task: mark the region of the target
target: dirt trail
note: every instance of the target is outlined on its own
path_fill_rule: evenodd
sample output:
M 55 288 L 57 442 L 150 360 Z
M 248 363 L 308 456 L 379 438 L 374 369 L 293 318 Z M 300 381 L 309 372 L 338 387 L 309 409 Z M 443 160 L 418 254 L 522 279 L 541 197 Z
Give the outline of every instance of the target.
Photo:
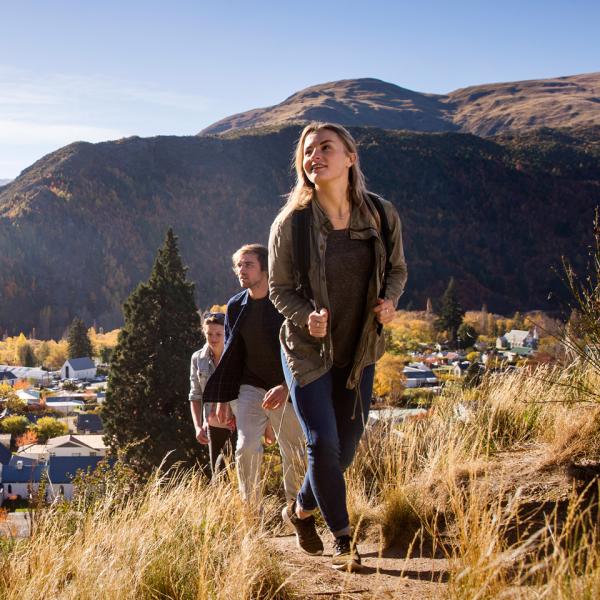
M 447 576 L 447 560 L 438 558 L 415 558 L 407 559 L 397 551 L 391 550 L 382 553 L 376 544 L 365 542 L 359 544 L 363 566 L 362 572 L 354 574 L 338 572 L 331 567 L 332 548 L 324 536 L 325 546 L 324 556 L 314 557 L 305 554 L 297 547 L 294 534 L 271 538 L 272 548 L 281 556 L 282 565 L 290 575 L 291 588 L 302 598 L 308 600 L 353 600 L 380 599 L 384 600 L 399 599 L 432 599 L 442 597 L 445 586 L 443 582 Z

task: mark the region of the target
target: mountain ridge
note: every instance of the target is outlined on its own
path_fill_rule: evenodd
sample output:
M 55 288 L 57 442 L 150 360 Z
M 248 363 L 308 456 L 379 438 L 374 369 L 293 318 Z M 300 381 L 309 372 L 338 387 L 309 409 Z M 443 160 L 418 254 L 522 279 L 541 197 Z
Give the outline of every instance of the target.
M 374 78 L 348 79 L 314 85 L 293 94 L 277 105 L 253 109 L 224 118 L 203 129 L 198 135 L 217 135 L 234 130 L 244 130 L 272 125 L 304 124 L 312 120 L 326 121 L 330 120 L 349 126 L 371 126 L 386 129 L 405 129 L 430 132 L 457 131 L 484 136 L 491 136 L 507 131 L 534 129 L 540 127 L 588 127 L 600 125 L 600 72 L 551 78 L 477 85 L 458 89 L 447 94 L 433 94 L 414 91 Z

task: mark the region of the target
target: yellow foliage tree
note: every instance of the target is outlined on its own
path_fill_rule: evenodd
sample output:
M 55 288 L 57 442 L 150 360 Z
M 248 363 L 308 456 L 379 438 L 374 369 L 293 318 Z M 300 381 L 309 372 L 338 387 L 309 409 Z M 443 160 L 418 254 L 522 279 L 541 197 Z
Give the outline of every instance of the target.
M 48 343 L 50 347 L 45 366 L 53 370 L 57 370 L 61 368 L 67 358 L 68 350 L 68 345 L 66 340 L 60 340 L 58 343 L 52 340 Z
M 396 355 L 386 352 L 378 362 L 376 367 L 373 391 L 376 396 L 386 398 L 390 400 L 397 400 L 403 395 L 406 379 L 403 373 L 403 369 L 406 361 L 405 357 Z

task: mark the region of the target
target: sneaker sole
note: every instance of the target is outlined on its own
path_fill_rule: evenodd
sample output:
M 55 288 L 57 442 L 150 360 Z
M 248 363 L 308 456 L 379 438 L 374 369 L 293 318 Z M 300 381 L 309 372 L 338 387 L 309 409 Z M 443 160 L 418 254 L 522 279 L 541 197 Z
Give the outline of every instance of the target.
M 287 507 L 284 507 L 281 513 L 282 519 L 285 524 L 292 529 L 296 538 L 296 544 L 299 549 L 306 554 L 313 556 L 319 556 L 323 554 L 323 549 L 314 552 L 310 552 L 303 548 L 300 544 L 299 537 L 293 524 L 289 516 L 287 511 Z

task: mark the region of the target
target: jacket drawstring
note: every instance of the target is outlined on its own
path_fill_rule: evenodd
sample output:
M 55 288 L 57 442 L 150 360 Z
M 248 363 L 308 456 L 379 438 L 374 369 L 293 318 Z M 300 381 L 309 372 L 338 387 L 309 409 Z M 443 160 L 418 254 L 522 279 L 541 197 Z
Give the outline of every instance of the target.
M 358 378 L 358 382 L 355 388 L 354 401 L 353 411 L 352 413 L 351 420 L 355 420 L 356 416 L 356 412 L 357 404 L 361 403 L 360 404 L 361 408 L 362 408 L 361 386 L 364 367 L 363 367 Z M 361 411 L 361 417 L 364 421 L 364 418 Z

